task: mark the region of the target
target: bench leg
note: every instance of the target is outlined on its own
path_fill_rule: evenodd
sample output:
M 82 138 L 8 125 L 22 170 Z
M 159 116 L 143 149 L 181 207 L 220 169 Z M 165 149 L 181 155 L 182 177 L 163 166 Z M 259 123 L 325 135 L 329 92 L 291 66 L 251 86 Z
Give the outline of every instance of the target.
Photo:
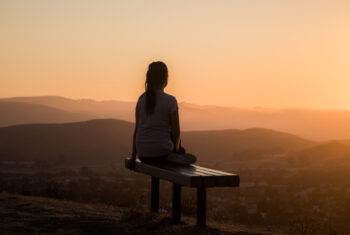
M 173 183 L 173 203 L 172 207 L 173 221 L 175 223 L 180 223 L 181 221 L 181 186 L 177 184 Z
M 151 212 L 157 212 L 158 214 L 159 202 L 159 178 L 153 177 L 152 176 L 151 183 Z
M 206 226 L 206 188 L 204 187 L 198 187 L 197 190 L 197 225 L 200 226 Z

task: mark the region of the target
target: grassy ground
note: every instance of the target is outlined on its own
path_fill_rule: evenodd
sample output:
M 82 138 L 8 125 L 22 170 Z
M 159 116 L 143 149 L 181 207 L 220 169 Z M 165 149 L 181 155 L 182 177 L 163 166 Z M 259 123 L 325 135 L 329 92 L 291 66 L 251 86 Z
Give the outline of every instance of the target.
M 158 215 L 136 210 L 96 204 L 87 204 L 37 197 L 22 196 L 18 195 L 4 193 L 0 193 L 0 234 L 146 234 L 240 234 L 244 235 L 253 234 L 276 234 L 276 232 L 263 231 L 262 229 L 245 227 L 240 225 L 228 225 L 216 223 L 209 221 L 206 228 L 196 227 L 194 218 L 182 217 L 183 223 L 179 225 L 171 224 L 170 214 L 164 214 Z

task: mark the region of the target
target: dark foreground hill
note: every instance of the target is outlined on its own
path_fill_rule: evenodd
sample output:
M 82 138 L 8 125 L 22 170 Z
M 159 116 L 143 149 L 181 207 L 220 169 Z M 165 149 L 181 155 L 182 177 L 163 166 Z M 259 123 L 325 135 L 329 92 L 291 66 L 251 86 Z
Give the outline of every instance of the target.
M 101 164 L 109 164 L 112 162 L 121 162 L 123 157 L 130 155 L 134 124 L 129 122 L 112 119 L 100 119 L 83 122 L 59 124 L 32 124 L 22 125 L 0 128 L 0 159 L 10 161 L 54 161 L 58 164 L 68 163 Z M 258 159 L 270 155 L 283 154 L 302 149 L 314 145 L 314 143 L 290 134 L 263 129 L 249 129 L 243 130 L 204 131 L 183 132 L 183 143 L 187 150 L 197 155 L 200 162 L 209 162 Z
M 128 122 L 109 119 L 105 120 L 93 120 L 85 122 L 58 124 L 32 124 L 22 125 L 0 128 L 0 159 L 4 160 L 21 161 L 54 161 L 58 164 L 68 163 L 87 164 L 94 164 L 98 163 L 109 164 L 120 158 L 129 154 L 131 149 L 132 133 L 134 125 Z
M 172 225 L 170 218 L 170 214 L 155 215 L 131 209 L 103 205 L 91 204 L 87 204 L 37 197 L 28 197 L 4 193 L 0 193 L 0 233 L 3 234 L 192 234 L 238 234 L 242 235 L 275 234 L 283 234 L 275 231 L 268 231 L 265 229 L 250 227 L 234 224 L 229 225 L 216 222 L 208 221 L 208 228 L 201 228 L 194 226 L 195 222 L 194 218 L 186 217 L 183 218 L 183 223 L 179 225 Z

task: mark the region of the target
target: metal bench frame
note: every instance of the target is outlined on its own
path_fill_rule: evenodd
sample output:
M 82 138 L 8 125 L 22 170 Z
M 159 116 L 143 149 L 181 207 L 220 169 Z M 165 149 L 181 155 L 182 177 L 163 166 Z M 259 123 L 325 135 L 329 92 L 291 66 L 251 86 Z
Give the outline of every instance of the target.
M 169 163 L 155 164 L 148 164 L 142 163 L 138 160 L 136 160 L 133 171 L 143 173 L 151 176 L 151 212 L 158 212 L 159 204 L 159 185 L 160 179 L 166 180 L 173 183 L 172 208 L 173 223 L 181 223 L 181 186 L 193 187 L 197 188 L 197 226 L 206 226 L 206 187 L 238 187 L 240 183 L 240 179 L 238 175 L 202 167 L 195 165 L 178 165 Z M 125 167 L 129 168 L 131 160 L 130 158 L 125 158 Z

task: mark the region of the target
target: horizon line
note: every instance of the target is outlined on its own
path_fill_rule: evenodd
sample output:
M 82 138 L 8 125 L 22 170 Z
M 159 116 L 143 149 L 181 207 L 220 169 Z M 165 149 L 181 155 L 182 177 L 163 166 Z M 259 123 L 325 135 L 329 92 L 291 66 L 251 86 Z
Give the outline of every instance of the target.
M 231 105 L 224 106 L 226 105 L 212 104 L 202 104 L 194 103 L 187 101 L 178 101 L 179 104 L 185 104 L 203 107 L 214 108 L 223 108 L 249 110 L 257 110 L 262 109 L 266 111 L 267 110 L 272 110 L 270 111 L 277 110 L 312 110 L 335 111 L 350 111 L 350 108 L 323 108 L 301 107 L 295 107 L 297 106 L 291 107 L 270 107 L 266 106 L 256 105 L 253 107 L 229 106 Z M 112 101 L 116 102 L 131 103 L 136 103 L 137 101 L 124 100 L 116 99 L 107 99 L 85 98 L 73 98 L 65 96 L 59 95 L 54 95 L 50 94 L 52 95 L 35 95 L 29 96 L 31 95 L 21 96 L 8 96 L 6 97 L 0 96 L 0 100 L 3 99 L 29 98 L 52 97 L 61 98 L 76 101 L 84 101 L 82 100 L 97 102 L 110 102 Z

